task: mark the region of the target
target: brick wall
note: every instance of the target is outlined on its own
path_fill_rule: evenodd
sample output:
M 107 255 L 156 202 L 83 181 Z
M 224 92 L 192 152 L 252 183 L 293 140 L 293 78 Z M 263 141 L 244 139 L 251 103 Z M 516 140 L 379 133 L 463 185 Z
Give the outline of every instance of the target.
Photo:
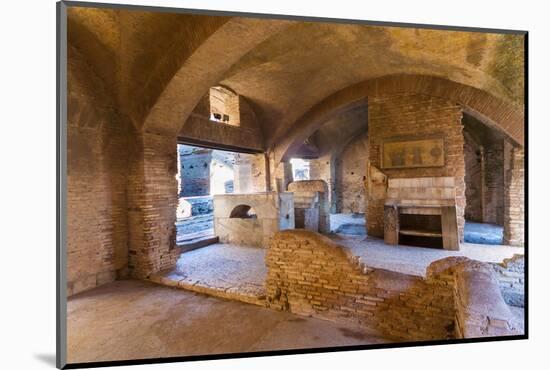
M 483 178 L 482 173 L 482 162 L 483 150 L 481 146 L 472 139 L 469 135 L 465 135 L 464 155 L 465 157 L 465 194 L 466 200 L 465 215 L 465 219 L 477 222 L 483 222 L 483 217 L 482 198 L 483 194 L 482 183 Z
M 524 200 L 524 148 L 512 148 L 508 168 L 505 174 L 505 186 L 504 209 L 504 243 L 512 245 L 523 246 L 524 242 L 524 211 L 525 207 Z
M 266 284 L 266 304 L 272 308 L 334 321 L 350 322 L 374 329 L 389 337 L 414 341 L 447 338 L 518 334 L 512 314 L 504 302 L 491 266 L 462 257 L 451 257 L 436 261 L 427 268 L 426 278 L 366 267 L 344 247 L 319 234 L 303 230 L 288 230 L 276 233 L 266 256 L 267 273 Z
M 128 251 L 127 246 L 126 190 L 127 154 L 126 149 L 131 125 L 120 117 L 114 109 L 91 98 L 85 89 L 77 83 L 69 72 L 68 89 L 67 169 L 67 290 L 69 296 L 114 280 L 118 276 L 125 276 L 127 272 Z
M 261 151 L 264 149 L 264 140 L 262 132 L 258 125 L 256 116 L 254 111 L 243 97 L 237 96 L 232 100 L 234 103 L 232 109 L 236 109 L 240 110 L 239 114 L 232 112 L 233 120 L 227 124 L 210 120 L 210 105 L 209 96 L 208 94 L 202 98 L 193 111 L 178 134 L 179 138 L 184 141 L 197 141 L 215 144 L 223 143 L 224 145 L 239 148 L 251 149 Z
M 212 149 L 199 148 L 186 146 L 187 145 L 178 145 L 178 150 L 180 170 L 180 188 L 179 192 L 182 197 L 201 196 L 210 195 L 210 172 L 212 157 Z
M 266 293 L 268 305 L 273 308 L 335 321 L 347 321 L 377 329 L 391 337 L 416 340 L 448 338 L 454 336 L 454 304 L 452 296 L 452 288 L 448 283 L 446 276 L 433 277 L 428 280 L 408 275 L 382 270 L 366 269 L 345 248 L 318 234 L 303 230 L 289 230 L 277 233 L 266 256 L 268 270 L 266 282 Z
M 144 278 L 155 272 L 174 266 L 181 251 L 176 247 L 176 230 L 175 226 L 178 198 L 176 174 L 177 170 L 177 146 L 175 137 L 171 139 L 158 135 L 145 133 L 136 135 L 132 138 L 130 147 L 131 159 L 129 168 L 128 185 L 129 265 L 131 276 L 138 278 Z
M 503 225 L 504 220 L 504 142 L 502 139 L 492 140 L 485 140 L 480 144 L 469 134 L 465 132 L 465 143 L 464 147 L 465 165 L 465 182 L 466 186 L 465 193 L 466 198 L 465 219 L 473 221 Z
M 387 139 L 406 140 L 433 137 L 443 137 L 445 145 L 445 166 L 429 168 L 388 169 L 381 170 L 390 178 L 451 176 L 455 177 L 458 226 L 461 241 L 463 239 L 465 198 L 465 181 L 464 144 L 461 107 L 457 104 L 440 98 L 415 94 L 402 94 L 387 97 L 373 98 L 369 100 L 369 163 L 373 166 L 380 168 L 381 144 Z M 383 237 L 383 199 L 373 201 L 367 198 L 367 226 L 369 235 Z
M 485 145 L 484 150 L 485 159 L 484 172 L 484 193 L 483 222 L 503 225 L 504 219 L 504 146 L 503 139 L 495 142 Z
M 504 300 L 499 287 L 499 283 L 490 264 L 475 261 L 462 257 L 450 257 L 440 261 L 453 265 L 445 271 L 452 275 L 454 279 L 454 298 L 456 310 L 455 330 L 458 338 L 472 338 L 523 334 L 522 328 L 523 324 L 519 323 Z
M 225 114 L 228 118 L 228 121 L 224 121 L 224 123 L 234 126 L 240 126 L 240 99 L 238 95 L 227 89 L 218 86 L 210 89 L 209 97 L 210 109 L 211 113 L 221 114 L 222 118 Z
M 337 163 L 336 174 L 338 212 L 345 213 L 365 213 L 365 185 L 368 156 L 368 134 L 365 133 L 349 144 L 343 151 Z

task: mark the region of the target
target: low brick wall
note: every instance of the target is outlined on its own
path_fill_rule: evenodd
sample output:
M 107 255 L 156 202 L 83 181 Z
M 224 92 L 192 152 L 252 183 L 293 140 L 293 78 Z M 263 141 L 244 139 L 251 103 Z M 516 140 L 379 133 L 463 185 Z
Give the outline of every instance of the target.
M 517 334 L 510 324 L 511 314 L 501 297 L 495 277 L 490 275 L 491 280 L 481 280 L 479 270 L 484 274 L 492 270 L 489 265 L 475 262 L 465 258 L 452 257 L 434 262 L 428 268 L 426 278 L 418 277 L 385 270 L 368 268 L 345 248 L 319 234 L 304 230 L 287 230 L 276 233 L 266 256 L 268 271 L 266 281 L 266 298 L 268 307 L 334 321 L 351 322 L 378 330 L 389 337 L 405 340 L 429 340 L 488 335 L 495 333 Z M 494 303 L 496 307 L 501 308 L 496 316 L 490 314 L 494 307 L 485 303 Z M 479 316 L 492 317 L 492 321 L 484 322 L 475 321 Z M 504 330 L 487 330 L 487 326 L 499 326 Z M 476 294 L 474 287 L 484 291 L 483 295 Z M 483 297 L 493 299 L 484 302 Z M 472 329 L 476 324 L 479 330 Z
M 450 338 L 454 336 L 454 321 L 455 317 L 453 291 L 449 276 L 443 275 L 426 279 L 394 272 L 366 268 L 343 247 L 336 244 L 322 235 L 303 230 L 288 230 L 277 233 L 266 256 L 268 271 L 266 283 L 266 294 L 267 302 L 270 307 L 299 314 L 314 316 L 334 321 L 350 321 L 376 329 L 392 337 L 406 339 L 422 340 Z
M 471 260 L 464 257 L 449 257 L 435 262 L 430 266 L 435 274 L 443 270 L 447 274 L 454 277 L 454 297 L 456 312 L 455 328 L 457 337 L 462 338 L 474 338 L 492 336 L 519 335 L 524 333 L 518 328 L 523 327 L 513 315 L 501 294 L 498 281 L 491 264 Z

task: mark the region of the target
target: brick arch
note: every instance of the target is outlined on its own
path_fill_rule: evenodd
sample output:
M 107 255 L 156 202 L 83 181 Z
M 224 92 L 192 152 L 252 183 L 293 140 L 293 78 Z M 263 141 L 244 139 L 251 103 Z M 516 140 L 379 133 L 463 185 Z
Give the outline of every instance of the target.
M 459 83 L 443 78 L 425 75 L 419 75 L 397 74 L 367 80 L 343 89 L 329 96 L 314 106 L 291 126 L 284 139 L 275 146 L 274 151 L 276 162 L 287 161 L 294 151 L 330 117 L 366 103 L 368 98 L 401 93 L 414 93 L 443 98 L 460 104 L 466 112 L 490 127 L 500 130 L 516 143 L 523 146 L 524 142 L 524 108 L 514 103 L 504 101 L 480 89 Z
M 69 120 L 71 123 L 72 114 L 81 109 L 84 109 L 96 115 L 107 108 L 115 111 L 115 97 L 104 81 L 88 61 L 78 48 L 73 45 L 69 44 L 67 48 L 67 91 L 69 103 L 67 107 L 69 115 Z
M 67 72 L 74 81 L 78 80 L 82 87 L 86 88 L 95 99 L 101 99 L 103 103 L 110 105 L 115 105 L 117 97 L 114 92 L 116 89 L 116 58 L 113 50 L 87 27 L 71 17 L 69 12 L 67 19 L 67 41 L 68 45 L 67 52 Z
M 196 51 L 187 59 L 169 82 L 145 118 L 143 125 L 143 130 L 148 133 L 171 136 L 175 138 L 178 133 L 195 107 L 211 86 L 216 85 L 222 79 L 225 72 L 235 63 L 250 50 L 269 37 L 287 27 L 290 23 L 286 21 L 245 18 L 233 18 L 223 25 L 198 47 Z

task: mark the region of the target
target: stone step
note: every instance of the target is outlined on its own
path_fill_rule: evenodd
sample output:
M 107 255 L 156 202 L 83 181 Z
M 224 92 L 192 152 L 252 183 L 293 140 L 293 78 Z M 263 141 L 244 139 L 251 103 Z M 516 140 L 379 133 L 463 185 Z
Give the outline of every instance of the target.
M 208 235 L 203 237 L 202 237 L 177 243 L 177 245 L 181 250 L 182 253 L 210 245 L 220 242 L 218 236 Z
M 231 300 L 235 300 L 264 307 L 266 306 L 266 295 L 264 287 L 250 287 L 247 289 L 236 289 L 232 288 L 228 289 L 219 287 L 214 287 L 205 285 L 199 282 L 187 282 L 185 278 L 171 270 L 165 270 L 150 276 L 148 280 L 155 283 L 162 285 L 217 297 Z

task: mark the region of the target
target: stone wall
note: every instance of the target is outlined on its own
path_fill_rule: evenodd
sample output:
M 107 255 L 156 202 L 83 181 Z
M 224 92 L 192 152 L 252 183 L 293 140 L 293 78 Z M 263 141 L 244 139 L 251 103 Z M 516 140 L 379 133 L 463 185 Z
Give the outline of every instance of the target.
M 288 185 L 288 191 L 295 193 L 299 196 L 303 192 L 305 196 L 308 193 L 318 193 L 318 201 L 319 205 L 318 220 L 319 220 L 318 227 L 319 232 L 324 233 L 330 232 L 330 209 L 328 188 L 327 183 L 323 180 L 304 180 L 300 181 L 294 181 Z
M 518 334 L 512 314 L 502 299 L 496 278 L 492 274 L 491 266 L 461 257 L 450 257 L 432 263 L 427 269 L 426 278 L 366 267 L 346 248 L 319 234 L 303 230 L 286 230 L 276 234 L 272 241 L 266 257 L 267 272 L 266 285 L 266 295 L 267 305 L 272 308 L 334 321 L 350 322 L 376 330 L 390 337 L 407 340 L 430 340 L 465 337 Z M 477 320 L 484 316 L 487 320 Z
M 330 205 L 330 213 L 337 213 L 337 195 L 339 190 L 336 178 L 336 166 L 337 158 L 334 158 L 330 153 L 317 159 L 313 159 L 309 161 L 310 171 L 310 180 L 323 180 L 327 184 L 328 192 L 328 201 Z
M 271 153 L 269 158 L 271 189 L 273 191 L 282 192 L 286 191 L 288 186 L 293 180 L 292 166 L 290 162 L 277 162 L 274 157 L 274 153 Z
M 126 150 L 132 125 L 123 119 L 109 103 L 94 98 L 91 86 L 100 86 L 100 81 L 83 81 L 82 79 L 94 80 L 94 74 L 90 71 L 84 70 L 85 63 L 73 49 L 69 48 L 67 122 L 67 284 L 67 292 L 69 296 L 114 280 L 119 276 L 127 276 L 128 254 L 127 244 L 128 234 L 126 211 L 126 178 L 128 159 Z
M 246 194 L 227 194 L 214 196 L 214 225 L 215 235 L 219 237 L 220 242 L 267 248 L 271 238 L 277 231 L 294 228 L 294 205 L 292 193 L 280 193 L 270 192 L 268 193 Z M 235 213 L 235 209 L 244 208 L 253 210 L 255 217 L 244 217 Z
M 235 157 L 234 174 L 234 193 L 258 193 L 267 191 L 266 182 L 267 182 L 265 156 L 264 154 L 253 154 L 237 153 Z
M 505 174 L 504 222 L 504 232 L 503 234 L 504 244 L 523 246 L 524 242 L 524 212 L 525 208 L 524 199 L 524 149 L 517 147 L 511 149 L 509 164 L 507 167 L 508 169 Z
M 458 225 L 460 239 L 463 240 L 465 197 L 465 181 L 464 144 L 461 107 L 457 104 L 440 98 L 416 94 L 403 94 L 369 99 L 369 133 L 368 138 L 369 162 L 372 167 L 380 168 L 381 144 L 386 140 L 407 140 L 440 137 L 444 139 L 445 151 L 445 167 L 390 169 L 381 169 L 389 178 L 418 177 L 430 177 L 451 176 L 455 177 L 457 212 Z M 367 228 L 370 235 L 381 237 L 383 233 L 383 226 L 379 221 L 383 216 L 383 199 L 372 201 L 367 198 Z

